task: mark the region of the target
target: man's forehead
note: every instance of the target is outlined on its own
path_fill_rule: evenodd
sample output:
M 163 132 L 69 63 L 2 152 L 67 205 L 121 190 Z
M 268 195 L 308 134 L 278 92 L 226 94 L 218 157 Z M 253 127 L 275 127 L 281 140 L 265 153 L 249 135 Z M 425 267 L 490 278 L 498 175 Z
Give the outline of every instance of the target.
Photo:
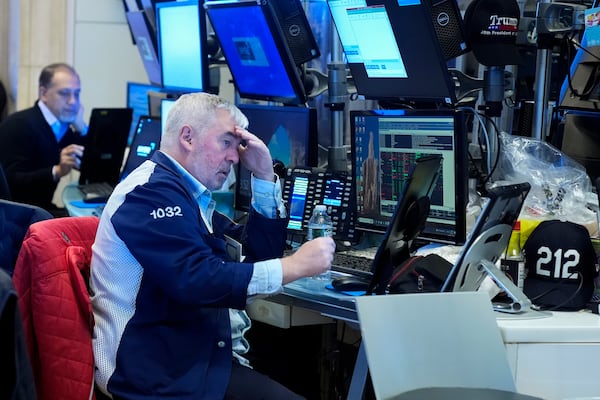
M 59 88 L 80 88 L 80 81 L 78 77 L 68 71 L 64 70 L 56 71 L 50 82 L 50 86 L 53 86 Z

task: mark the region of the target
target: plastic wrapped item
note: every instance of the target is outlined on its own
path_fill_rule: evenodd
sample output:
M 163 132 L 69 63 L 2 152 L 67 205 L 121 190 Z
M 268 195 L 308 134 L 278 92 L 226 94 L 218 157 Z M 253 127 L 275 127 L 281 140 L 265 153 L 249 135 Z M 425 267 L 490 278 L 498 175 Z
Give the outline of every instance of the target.
M 531 184 L 531 189 L 526 199 L 519 219 L 526 220 L 541 221 L 551 219 L 562 219 L 585 225 L 592 235 L 597 234 L 597 218 L 595 212 L 586 207 L 588 194 L 592 189 L 592 183 L 583 166 L 572 159 L 548 143 L 533 138 L 516 136 L 505 133 L 500 133 L 500 157 L 497 168 L 494 174 L 494 185 L 509 183 L 527 182 Z

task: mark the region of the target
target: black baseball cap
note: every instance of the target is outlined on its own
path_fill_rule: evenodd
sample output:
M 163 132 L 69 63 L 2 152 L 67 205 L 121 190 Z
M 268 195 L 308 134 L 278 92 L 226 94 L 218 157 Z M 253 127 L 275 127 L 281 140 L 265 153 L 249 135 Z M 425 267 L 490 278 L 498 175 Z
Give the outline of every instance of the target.
M 584 308 L 591 299 L 595 288 L 594 281 L 598 274 L 598 259 L 587 229 L 582 225 L 567 221 L 555 220 L 548 220 L 540 223 L 530 235 L 524 245 L 525 265 L 527 272 L 523 290 L 525 294 L 534 304 L 550 310 L 579 310 Z
M 473 0 L 465 12 L 464 20 L 466 40 L 478 62 L 486 66 L 496 66 L 515 65 L 522 62 L 516 44 L 520 14 L 520 10 L 516 0 Z

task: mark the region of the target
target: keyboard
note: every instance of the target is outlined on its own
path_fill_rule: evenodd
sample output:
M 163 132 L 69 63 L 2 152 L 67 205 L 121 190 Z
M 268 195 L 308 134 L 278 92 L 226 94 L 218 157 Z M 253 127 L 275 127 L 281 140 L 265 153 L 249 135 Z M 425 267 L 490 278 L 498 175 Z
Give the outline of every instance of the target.
M 335 253 L 333 262 L 332 263 L 332 271 L 340 272 L 358 276 L 370 277 L 373 273 L 371 271 L 374 257 L 367 254 L 357 254 L 352 251 L 347 252 L 339 252 Z
M 91 183 L 80 185 L 79 184 L 78 189 L 83 193 L 83 201 L 89 203 L 105 203 L 108 199 L 108 198 L 112 193 L 114 189 L 111 185 L 105 182 L 99 182 L 97 183 Z

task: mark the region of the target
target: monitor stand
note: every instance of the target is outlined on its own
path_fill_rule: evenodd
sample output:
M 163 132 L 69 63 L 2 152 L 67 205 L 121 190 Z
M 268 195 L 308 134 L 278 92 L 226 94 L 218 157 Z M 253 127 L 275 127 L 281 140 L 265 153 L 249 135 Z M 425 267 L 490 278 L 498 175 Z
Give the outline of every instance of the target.
M 455 282 L 454 291 L 477 291 L 485 277 L 490 276 L 494 281 L 510 298 L 513 302 L 495 305 L 494 310 L 514 314 L 525 313 L 531 310 L 532 302 L 519 287 L 514 284 L 495 264 L 503 253 L 513 228 L 506 224 L 499 224 L 485 231 L 476 239 L 468 250 L 459 271 Z

